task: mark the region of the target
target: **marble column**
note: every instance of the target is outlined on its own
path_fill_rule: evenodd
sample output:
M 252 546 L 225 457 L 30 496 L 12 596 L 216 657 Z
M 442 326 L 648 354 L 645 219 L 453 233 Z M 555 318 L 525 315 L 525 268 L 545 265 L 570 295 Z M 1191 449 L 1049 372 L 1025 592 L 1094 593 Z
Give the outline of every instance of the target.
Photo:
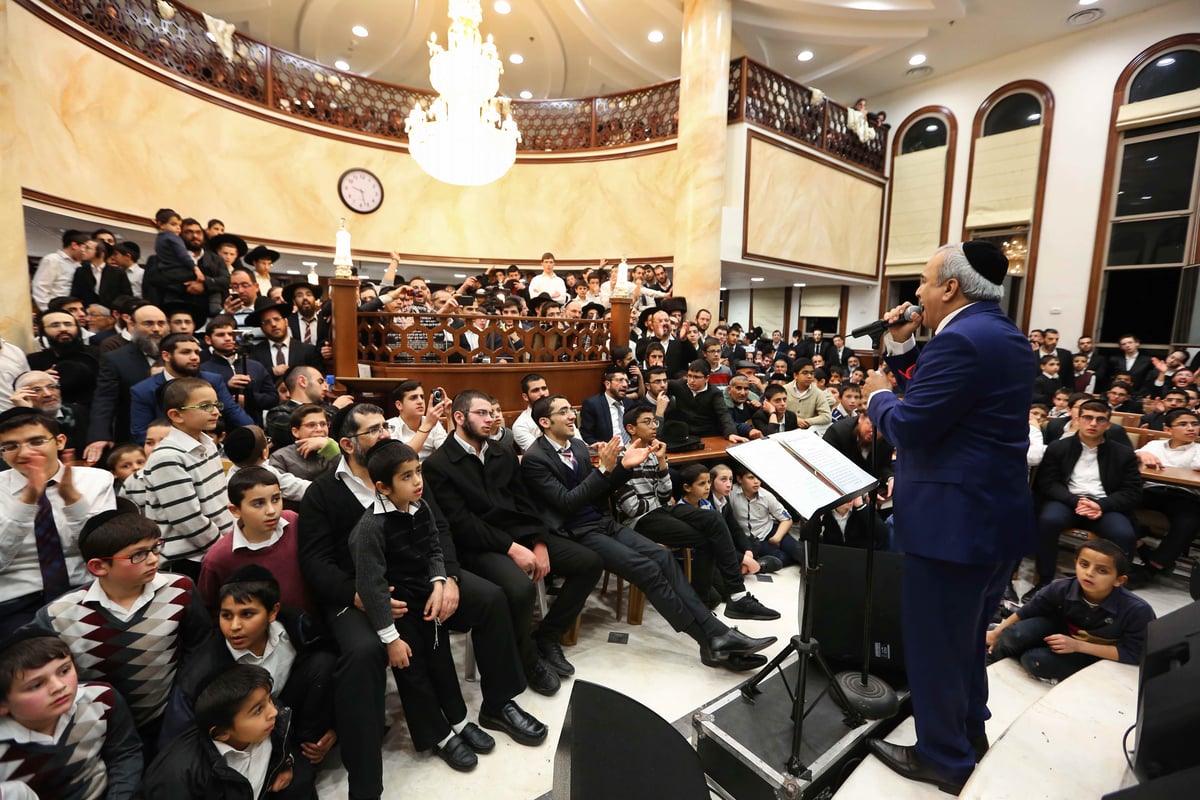
M 675 297 L 687 297 L 689 318 L 700 308 L 708 308 L 717 318 L 721 275 L 721 229 L 724 194 L 728 89 L 732 17 L 731 0 L 684 0 L 682 42 L 678 145 L 679 189 L 676 210 L 674 288 Z
M 14 70 L 9 45 L 8 10 L 12 3 L 7 0 L 0 0 L 0 281 L 8 289 L 0 294 L 0 336 L 26 350 L 32 345 L 32 323 L 30 295 L 20 177 L 15 153 L 17 132 Z

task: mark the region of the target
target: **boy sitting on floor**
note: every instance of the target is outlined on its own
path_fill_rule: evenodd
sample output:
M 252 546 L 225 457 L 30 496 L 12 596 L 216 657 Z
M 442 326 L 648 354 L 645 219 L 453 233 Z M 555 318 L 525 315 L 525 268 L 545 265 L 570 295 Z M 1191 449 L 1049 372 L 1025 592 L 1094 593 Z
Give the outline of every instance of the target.
M 986 635 L 990 663 L 1008 657 L 1019 657 L 1024 668 L 1034 677 L 1052 682 L 1062 680 L 1100 659 L 1108 659 L 1134 665 L 1138 664 L 1143 650 L 1147 624 L 1156 617 L 1150 605 L 1124 587 L 1130 567 L 1128 560 L 1121 548 L 1108 540 L 1096 539 L 1079 545 L 1075 562 L 1076 577 L 1058 579 L 1044 587 L 1012 615 Z

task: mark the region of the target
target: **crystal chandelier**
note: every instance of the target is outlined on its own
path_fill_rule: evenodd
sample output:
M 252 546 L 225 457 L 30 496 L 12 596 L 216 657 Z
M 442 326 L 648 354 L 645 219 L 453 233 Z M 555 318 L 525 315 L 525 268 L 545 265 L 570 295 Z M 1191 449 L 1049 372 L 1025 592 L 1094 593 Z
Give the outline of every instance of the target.
M 1003 242 L 1001 248 L 1009 263 L 1008 275 L 1023 276 L 1025 269 L 1025 262 L 1028 255 L 1028 250 L 1025 239 L 1021 237 L 1014 238 Z
M 425 172 L 439 181 L 459 186 L 480 186 L 493 182 L 505 174 L 514 163 L 516 147 L 522 136 L 512 118 L 510 100 L 497 96 L 502 65 L 491 35 L 482 40 L 479 30 L 482 14 L 479 0 L 449 0 L 448 49 L 442 49 L 434 32 L 430 37 L 430 80 L 439 97 L 432 101 L 428 110 L 415 105 L 406 121 L 410 153 Z

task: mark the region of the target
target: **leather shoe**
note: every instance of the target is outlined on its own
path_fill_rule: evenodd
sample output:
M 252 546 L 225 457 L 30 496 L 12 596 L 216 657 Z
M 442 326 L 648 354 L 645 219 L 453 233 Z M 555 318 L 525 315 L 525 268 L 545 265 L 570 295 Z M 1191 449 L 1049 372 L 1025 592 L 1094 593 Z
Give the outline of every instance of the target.
M 543 659 L 539 658 L 531 666 L 527 668 L 526 673 L 528 687 L 539 694 L 546 696 L 552 696 L 560 689 L 561 683 L 559 676 Z
M 449 766 L 458 771 L 466 772 L 474 769 L 478 762 L 477 756 L 459 735 L 452 735 L 445 745 L 434 745 L 433 749 Z
M 782 561 L 777 557 L 769 555 L 765 555 L 757 559 L 762 574 L 769 574 L 777 572 L 783 568 Z
M 1047 583 L 1038 583 L 1032 587 L 1024 594 L 1020 598 L 1020 603 L 1023 605 L 1029 602 L 1037 593 L 1039 591 L 1047 585 Z
M 707 646 L 713 656 L 719 658 L 733 653 L 750 654 L 766 648 L 778 641 L 776 636 L 753 638 L 749 637 L 742 633 L 736 628 L 730 628 L 724 633 L 709 639 Z
M 968 737 L 971 745 L 974 751 L 974 758 L 976 763 L 980 762 L 990 747 L 986 734 L 974 737 Z
M 575 674 L 575 668 L 565 657 L 561 644 L 556 639 L 537 639 L 536 646 L 543 661 L 561 677 L 569 677 Z
M 480 754 L 491 752 L 495 747 L 495 739 L 472 722 L 468 722 L 458 736 L 474 752 Z
M 767 661 L 766 656 L 759 654 L 745 654 L 735 653 L 722 657 L 716 657 L 707 647 L 701 646 L 701 661 L 706 666 L 723 668 L 737 672 L 758 669 L 765 665 Z
M 479 714 L 479 723 L 482 728 L 502 731 L 521 745 L 534 746 L 544 741 L 548 733 L 547 726 L 519 707 L 515 701 L 508 701 L 494 715 L 482 709 Z
M 905 746 L 889 743 L 877 738 L 867 738 L 868 749 L 874 754 L 890 769 L 903 777 L 911 780 L 933 784 L 940 790 L 950 794 L 959 795 L 966 781 L 957 781 L 946 777 L 921 763 L 914 746 Z

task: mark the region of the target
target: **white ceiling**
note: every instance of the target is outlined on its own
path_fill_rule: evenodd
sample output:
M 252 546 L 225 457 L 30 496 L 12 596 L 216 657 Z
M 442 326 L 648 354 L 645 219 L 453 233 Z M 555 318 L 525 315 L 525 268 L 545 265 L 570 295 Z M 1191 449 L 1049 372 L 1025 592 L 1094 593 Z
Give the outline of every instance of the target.
M 1099 0 L 1085 7 L 1076 0 L 733 0 L 733 56 L 745 55 L 850 105 L 857 96 L 880 95 L 904 85 L 911 55 L 923 53 L 936 74 L 943 74 L 1078 30 L 1065 20 L 1077 11 L 1104 12 L 1100 24 L 1169 2 L 1165 0 Z M 527 89 L 535 98 L 580 97 L 622 91 L 678 77 L 682 15 L 681 0 L 507 0 L 512 12 L 503 15 L 494 11 L 495 0 L 483 0 L 483 32 L 492 34 L 506 62 L 500 90 L 514 99 Z M 445 42 L 448 0 L 189 0 L 193 7 L 236 24 L 242 32 L 330 66 L 344 58 L 352 71 L 394 83 L 429 89 L 426 40 L 433 31 Z M 354 25 L 365 25 L 370 35 L 360 39 L 350 32 Z M 665 38 L 656 45 L 647 40 L 650 30 L 661 30 Z M 806 64 L 797 61 L 798 52 L 808 49 L 815 55 Z M 506 63 L 513 52 L 525 57 L 521 65 Z

